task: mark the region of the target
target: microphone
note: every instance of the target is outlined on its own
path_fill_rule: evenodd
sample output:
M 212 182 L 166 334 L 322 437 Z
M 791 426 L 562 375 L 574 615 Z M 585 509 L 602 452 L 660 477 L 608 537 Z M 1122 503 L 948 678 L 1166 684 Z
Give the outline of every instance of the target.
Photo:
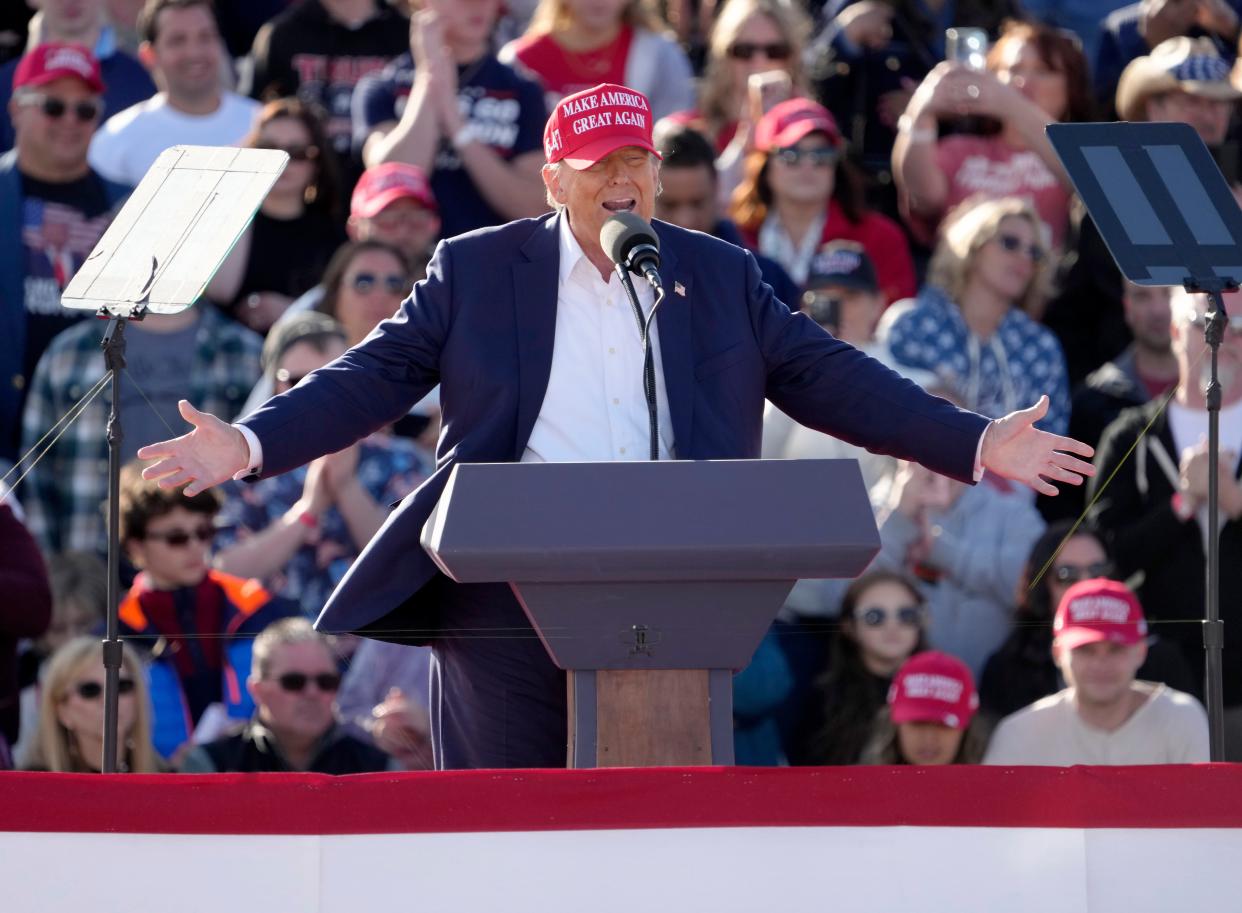
M 644 278 L 658 293 L 663 291 L 658 269 L 660 263 L 659 240 L 649 223 L 634 213 L 620 212 L 608 218 L 601 229 L 600 242 L 605 253 L 617 266 Z

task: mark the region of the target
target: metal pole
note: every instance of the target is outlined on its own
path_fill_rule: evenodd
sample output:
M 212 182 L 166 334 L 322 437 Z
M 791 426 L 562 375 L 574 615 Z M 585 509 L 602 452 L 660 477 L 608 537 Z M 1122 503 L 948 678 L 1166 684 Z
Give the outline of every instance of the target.
M 1205 395 L 1208 418 L 1208 519 L 1206 575 L 1206 615 L 1203 632 L 1206 655 L 1206 691 L 1210 741 L 1210 760 L 1217 763 L 1224 760 L 1223 680 L 1222 675 L 1223 624 L 1219 615 L 1219 477 L 1219 417 L 1222 396 L 1218 375 L 1218 353 L 1227 321 L 1222 293 L 1225 284 L 1217 282 L 1203 289 L 1210 295 L 1205 324 L 1205 337 L 1210 350 L 1210 369 L 1209 382 Z
M 124 317 L 112 315 L 102 343 L 106 367 L 111 375 L 111 403 L 107 429 L 107 439 L 109 448 L 107 586 L 107 608 L 106 637 L 103 643 L 103 658 L 105 669 L 105 697 L 103 755 L 101 769 L 105 774 L 117 772 L 119 680 L 123 655 L 119 632 L 119 479 L 121 464 L 121 441 L 120 388 L 121 374 L 125 367 Z

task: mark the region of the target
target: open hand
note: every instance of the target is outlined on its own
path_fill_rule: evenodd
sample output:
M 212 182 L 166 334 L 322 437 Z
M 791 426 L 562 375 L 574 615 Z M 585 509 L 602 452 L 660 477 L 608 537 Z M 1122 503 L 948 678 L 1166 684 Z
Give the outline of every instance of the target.
M 982 461 L 984 468 L 1002 477 L 1025 484 L 1042 494 L 1055 496 L 1059 491 L 1051 482 L 1062 482 L 1074 485 L 1082 484 L 1083 479 L 1094 475 L 1095 470 L 1092 464 L 1074 456 L 1090 458 L 1095 454 L 1093 448 L 1074 439 L 1053 434 L 1033 427 L 1047 414 L 1049 402 L 1046 394 L 1032 407 L 1009 414 L 993 422 L 986 430 L 982 450 Z
M 192 496 L 230 479 L 238 472 L 246 468 L 249 461 L 249 447 L 239 430 L 210 414 L 199 411 L 185 399 L 178 403 L 181 416 L 194 427 L 193 431 L 172 440 L 159 442 L 141 448 L 136 455 L 141 460 L 157 460 L 141 472 L 144 479 L 158 481 L 161 488 L 174 488 L 186 484 L 185 495 Z

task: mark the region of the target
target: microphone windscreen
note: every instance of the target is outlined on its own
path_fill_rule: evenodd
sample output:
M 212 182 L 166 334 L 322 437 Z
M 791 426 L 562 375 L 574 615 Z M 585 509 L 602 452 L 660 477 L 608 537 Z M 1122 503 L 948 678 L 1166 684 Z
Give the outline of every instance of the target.
M 637 244 L 646 244 L 658 250 L 659 240 L 651 225 L 639 216 L 631 212 L 619 212 L 608 218 L 601 229 L 600 238 L 601 247 L 613 263 L 625 265 L 630 252 Z

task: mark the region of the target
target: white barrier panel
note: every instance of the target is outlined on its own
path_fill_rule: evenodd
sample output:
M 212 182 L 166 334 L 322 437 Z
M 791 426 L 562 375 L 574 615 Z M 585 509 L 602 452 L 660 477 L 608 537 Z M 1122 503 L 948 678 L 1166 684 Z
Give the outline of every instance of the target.
M 1154 913 L 1230 909 L 1238 904 L 1236 860 L 1242 857 L 1242 769 L 1234 764 L 1155 768 L 853 768 L 786 770 L 719 769 L 433 773 L 332 778 L 315 775 L 131 776 L 0 774 L 0 911 L 116 911 L 120 913 L 362 913 L 393 910 L 497 913 L 745 911 L 950 911 L 954 913 Z
M 1242 854 L 1242 830 L 1089 830 L 998 828 L 734 828 L 673 830 L 321 836 L 230 836 L 119 834 L 0 834 L 0 870 L 6 910 L 138 913 L 246 913 L 360 913 L 364 911 L 431 910 L 525 913 L 586 909 L 600 913 L 711 911 L 746 913 L 824 910 L 978 913 L 1136 913 L 1225 909 L 1238 900 L 1235 867 Z

